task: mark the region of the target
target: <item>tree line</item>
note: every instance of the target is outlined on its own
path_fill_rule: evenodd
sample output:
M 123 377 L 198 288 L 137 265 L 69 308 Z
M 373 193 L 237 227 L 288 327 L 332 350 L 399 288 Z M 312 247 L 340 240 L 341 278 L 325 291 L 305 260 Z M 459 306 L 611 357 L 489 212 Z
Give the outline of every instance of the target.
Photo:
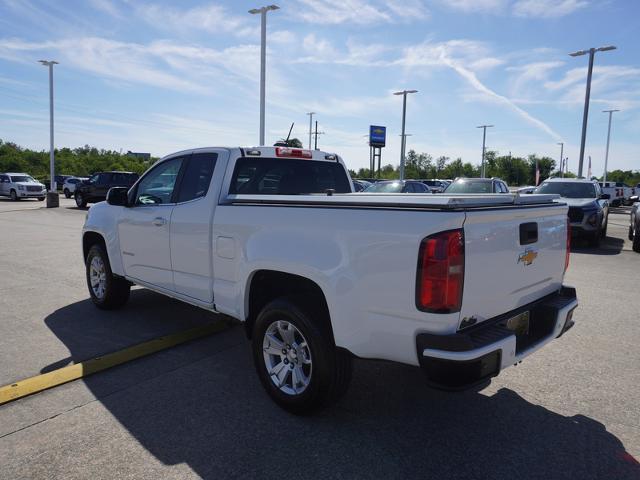
M 500 155 L 495 151 L 487 151 L 485 158 L 486 177 L 499 177 L 511 186 L 520 186 L 535 185 L 537 163 L 540 174 L 540 182 L 552 176 L 560 176 L 560 172 L 556 161 L 549 157 L 532 154 L 525 158 L 508 155 Z M 449 157 L 445 156 L 434 157 L 427 153 L 419 153 L 410 149 L 405 160 L 405 179 L 453 179 L 457 177 L 481 177 L 481 165 L 463 161 L 459 157 L 453 160 Z M 607 173 L 607 180 L 626 183 L 631 186 L 640 183 L 640 171 L 630 171 L 615 170 Z M 386 164 L 380 168 L 380 179 L 399 179 L 399 165 Z M 372 172 L 367 168 L 362 168 L 356 171 L 349 170 L 354 178 L 377 178 L 377 172 Z M 564 177 L 575 178 L 575 173 L 567 172 Z
M 111 150 L 100 149 L 86 145 L 75 149 L 63 148 L 55 149 L 56 167 L 56 174 L 86 176 L 95 172 L 113 170 L 130 171 L 142 174 L 157 158 L 146 160 Z M 491 177 L 499 177 L 512 186 L 531 185 L 535 184 L 536 160 L 540 170 L 540 182 L 551 176 L 560 176 L 555 160 L 550 157 L 531 155 L 525 158 L 508 155 L 500 155 L 494 151 L 486 151 L 486 176 Z M 411 149 L 406 156 L 405 178 L 420 179 L 468 177 L 479 177 L 481 173 L 480 165 L 464 162 L 459 158 L 452 160 L 448 156 L 433 157 L 427 153 L 418 153 Z M 22 147 L 10 142 L 3 142 L 0 138 L 0 172 L 26 172 L 41 180 L 47 180 L 49 175 L 49 153 L 45 151 L 37 151 Z M 607 173 L 607 180 L 634 185 L 640 183 L 640 170 L 615 170 Z M 388 164 L 381 167 L 380 178 L 387 179 L 399 179 L 399 165 Z M 356 171 L 349 170 L 353 178 L 375 178 L 377 172 L 370 173 L 369 169 L 362 168 Z M 290 146 L 301 146 L 299 139 L 290 139 Z M 570 171 L 566 176 L 575 177 Z
M 65 175 L 88 176 L 95 172 L 112 170 L 129 171 L 141 174 L 157 159 L 146 160 L 115 151 L 100 149 L 86 145 L 75 149 L 65 148 L 55 149 L 55 174 Z M 37 151 L 21 147 L 13 143 L 0 141 L 0 172 L 25 172 L 40 180 L 49 180 L 49 151 Z

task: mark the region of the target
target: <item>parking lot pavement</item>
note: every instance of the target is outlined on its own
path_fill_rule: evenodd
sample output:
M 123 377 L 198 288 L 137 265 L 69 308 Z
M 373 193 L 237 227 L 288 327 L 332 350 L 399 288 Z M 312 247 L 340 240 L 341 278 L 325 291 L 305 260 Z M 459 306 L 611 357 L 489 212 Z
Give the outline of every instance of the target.
M 626 237 L 627 215 L 611 214 L 608 238 L 601 249 L 591 249 L 576 242 L 566 282 L 577 287 L 581 305 L 575 315 L 576 325 L 569 333 L 477 391 L 454 394 L 427 389 L 419 370 L 392 363 L 356 361 L 352 386 L 340 404 L 313 417 L 294 417 L 277 408 L 263 392 L 252 366 L 250 351 L 241 327 L 234 327 L 216 335 L 186 344 L 0 407 L 0 478 L 173 478 L 278 477 L 292 474 L 299 478 L 571 478 L 640 479 L 640 374 L 638 273 L 640 256 L 630 250 Z M 47 209 L 39 202 L 0 203 L 0 385 L 176 330 L 210 321 L 215 316 L 142 289 L 133 290 L 131 302 L 119 312 L 99 312 L 88 302 L 78 235 L 85 213 L 63 198 L 59 209 Z

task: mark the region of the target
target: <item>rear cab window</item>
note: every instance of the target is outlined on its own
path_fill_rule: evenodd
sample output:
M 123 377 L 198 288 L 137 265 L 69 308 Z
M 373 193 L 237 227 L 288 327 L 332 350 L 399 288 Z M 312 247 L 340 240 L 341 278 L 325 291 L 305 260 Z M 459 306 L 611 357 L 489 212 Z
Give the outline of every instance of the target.
M 237 159 L 230 185 L 229 194 L 272 195 L 295 195 L 319 193 L 324 193 L 331 188 L 337 193 L 351 193 L 351 188 L 349 178 L 343 166 L 337 162 L 300 159 L 249 157 L 244 157 Z

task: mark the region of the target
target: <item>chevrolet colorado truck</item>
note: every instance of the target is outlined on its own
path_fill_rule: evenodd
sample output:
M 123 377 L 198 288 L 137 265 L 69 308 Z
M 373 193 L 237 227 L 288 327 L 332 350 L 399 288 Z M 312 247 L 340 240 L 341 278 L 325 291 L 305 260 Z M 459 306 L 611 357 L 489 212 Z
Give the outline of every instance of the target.
M 431 195 L 355 193 L 343 160 L 335 154 L 284 147 L 208 148 L 177 152 L 158 161 L 130 188 L 111 188 L 105 201 L 90 207 L 81 237 L 89 295 L 99 309 L 123 307 L 134 284 L 244 322 L 251 343 L 256 371 L 266 391 L 277 404 L 293 413 L 308 413 L 341 397 L 350 382 L 352 357 L 393 361 L 423 368 L 429 384 L 445 389 L 460 389 L 482 383 L 564 333 L 573 325 L 573 312 L 577 305 L 575 289 L 562 285 L 569 261 L 567 207 L 554 195 Z

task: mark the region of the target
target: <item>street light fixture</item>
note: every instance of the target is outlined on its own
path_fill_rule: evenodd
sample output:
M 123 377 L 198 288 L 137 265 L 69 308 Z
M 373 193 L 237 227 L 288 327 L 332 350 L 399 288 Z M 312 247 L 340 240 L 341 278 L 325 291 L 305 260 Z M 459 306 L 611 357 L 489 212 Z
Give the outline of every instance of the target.
M 260 89 L 260 146 L 265 145 L 265 89 L 266 67 L 266 16 L 267 12 L 279 9 L 278 5 L 271 5 L 249 10 L 250 14 L 261 14 L 261 66 Z
M 485 179 L 485 151 L 486 133 L 486 129 L 494 127 L 494 125 L 482 125 L 475 128 L 482 128 L 483 130 L 483 141 L 482 150 L 481 177 Z
M 53 69 L 54 64 L 55 65 L 59 63 L 56 61 L 39 60 L 39 61 L 43 66 L 47 66 L 49 70 L 49 86 L 50 108 L 50 190 L 47 194 L 47 207 L 57 207 L 59 204 L 57 194 L 57 187 L 55 179 L 54 156 L 54 120 Z
M 611 45 L 600 47 L 577 51 L 569 54 L 570 56 L 575 57 L 581 56 L 589 54 L 589 60 L 587 80 L 583 118 L 580 153 L 579 158 L 578 177 L 582 177 L 584 154 L 586 135 L 589 105 L 592 74 L 595 52 L 601 52 L 615 50 L 617 47 Z
M 403 102 L 402 125 L 402 140 L 401 144 L 400 165 L 400 169 L 399 176 L 401 181 L 404 180 L 405 154 L 405 132 L 406 110 L 406 102 L 407 94 L 417 93 L 417 90 L 405 90 L 401 91 L 392 93 L 395 95 L 403 95 Z
M 608 126 L 607 141 L 606 145 L 605 164 L 604 169 L 603 182 L 606 182 L 607 176 L 608 156 L 609 154 L 610 136 L 611 131 L 612 113 L 621 111 L 616 109 L 609 110 L 604 110 L 603 113 L 609 113 Z

